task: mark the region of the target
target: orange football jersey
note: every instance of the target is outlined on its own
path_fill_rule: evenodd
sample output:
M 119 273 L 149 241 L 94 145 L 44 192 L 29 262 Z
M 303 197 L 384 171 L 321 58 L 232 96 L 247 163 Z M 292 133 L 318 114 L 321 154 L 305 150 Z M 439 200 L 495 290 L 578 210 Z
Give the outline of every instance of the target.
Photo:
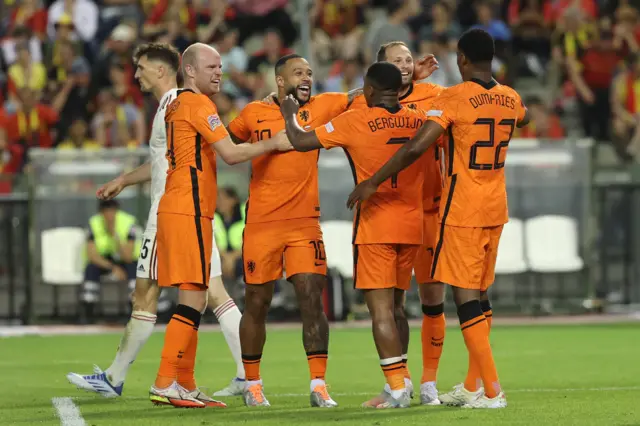
M 190 90 L 179 90 L 176 98 L 166 109 L 165 118 L 167 138 L 167 151 L 168 169 L 165 190 L 160 202 L 158 212 L 163 213 L 173 213 L 213 218 L 216 207 L 217 186 L 216 181 L 216 155 L 211 145 L 229 136 L 217 113 L 217 109 L 211 100 L 205 95 L 197 94 Z
M 246 223 L 257 223 L 300 218 L 319 217 L 320 211 L 318 185 L 318 152 L 302 152 L 291 151 L 270 153 L 253 159 Z M 256 101 L 247 105 L 235 119 L 228 126 L 229 131 L 239 139 L 254 142 L 269 138 L 285 128 L 285 123 L 279 108 L 279 104 L 268 105 L 260 101 Z M 347 108 L 348 94 L 326 93 L 311 98 L 298 112 L 298 122 L 304 130 L 309 131 L 327 122 L 341 113 Z
M 352 109 L 340 115 L 315 131 L 320 143 L 327 149 L 338 147 L 344 148 L 352 168 L 356 183 L 368 179 L 394 155 L 402 144 L 410 140 L 426 120 L 425 112 L 402 107 L 394 111 L 380 107 Z M 355 244 L 422 244 L 423 224 L 422 188 L 425 170 L 424 161 L 420 160 L 403 171 L 384 182 L 370 199 L 364 202 L 355 214 L 353 240 Z
M 438 141 L 438 143 L 430 147 L 424 155 L 427 159 L 424 161 L 425 167 L 425 181 L 423 187 L 423 205 L 424 211 L 431 211 L 438 208 L 441 196 L 442 188 L 442 181 L 440 159 L 440 147 L 443 141 Z M 423 83 L 416 83 L 411 85 L 408 92 L 400 98 L 401 105 L 414 109 L 427 110 L 435 99 L 445 88 L 431 83 L 425 82 Z M 366 108 L 367 106 L 363 95 L 355 98 L 350 109 L 355 108 Z
M 518 93 L 511 88 L 493 81 L 489 83 L 474 79 L 444 90 L 427 113 L 428 119 L 437 123 L 448 130 L 449 139 L 445 146 L 445 183 L 442 196 L 445 201 L 440 210 L 441 220 L 448 225 L 464 227 L 489 227 L 501 225 L 508 221 L 507 197 L 504 170 L 505 161 L 509 143 L 517 123 L 524 118 L 526 109 Z

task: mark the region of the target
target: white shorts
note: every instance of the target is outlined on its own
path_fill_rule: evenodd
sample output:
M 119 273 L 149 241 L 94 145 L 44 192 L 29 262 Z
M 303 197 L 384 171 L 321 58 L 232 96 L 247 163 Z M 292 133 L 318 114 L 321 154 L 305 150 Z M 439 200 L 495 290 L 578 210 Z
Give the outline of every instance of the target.
M 137 264 L 136 277 L 139 278 L 157 280 L 157 255 L 156 236 L 157 230 L 155 226 L 151 227 L 148 224 L 142 236 L 142 244 Z M 220 254 L 215 239 L 213 235 L 213 241 L 211 257 L 211 263 L 210 278 L 218 277 L 222 275 Z M 153 226 L 157 223 L 154 219 Z

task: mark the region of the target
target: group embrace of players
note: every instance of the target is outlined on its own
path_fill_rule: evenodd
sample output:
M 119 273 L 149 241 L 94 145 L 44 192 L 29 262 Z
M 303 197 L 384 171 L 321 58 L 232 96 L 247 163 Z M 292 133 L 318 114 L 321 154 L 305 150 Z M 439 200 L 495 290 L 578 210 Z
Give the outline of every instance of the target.
M 95 366 L 95 375 L 67 374 L 71 384 L 107 396 L 121 395 L 127 370 L 153 329 L 158 295 L 161 287 L 178 287 L 179 303 L 167 327 L 159 370 L 149 396 L 154 403 L 193 408 L 227 406 L 197 389 L 194 372 L 200 318 L 209 303 L 216 315 L 239 370 L 229 386 L 212 396 L 242 395 L 247 406 L 269 406 L 259 370 L 266 336 L 265 323 L 276 281 L 285 273 L 295 289 L 303 322 L 303 342 L 309 364 L 311 407 L 336 407 L 325 382 L 328 357 L 329 325 L 321 304 L 327 268 L 321 231 L 316 150 L 343 147 L 357 183 L 346 204 L 355 210 L 353 237 L 355 287 L 362 290 L 371 315 L 373 335 L 386 383 L 381 394 L 362 404 L 371 408 L 408 408 L 414 391 L 407 365 L 409 329 L 403 303 L 414 270 L 419 285 L 423 314 L 422 331 L 423 368 L 419 396 L 423 405 L 443 404 L 476 408 L 506 408 L 506 398 L 500 386 L 489 341 L 492 313 L 486 290 L 492 283 L 501 229 L 508 219 L 504 167 L 507 148 L 515 127 L 528 124 L 527 110 L 516 91 L 493 80 L 491 70 L 495 42 L 487 32 L 475 29 L 464 33 L 458 42 L 458 64 L 464 83 L 448 88 L 414 81 L 426 78 L 438 67 L 433 56 L 415 62 L 405 43 L 393 42 L 381 46 L 376 63 L 368 68 L 363 89 L 347 93 L 327 93 L 312 97 L 313 73 L 306 59 L 294 54 L 281 58 L 275 66 L 278 94 L 251 103 L 225 128 L 210 97 L 221 90 L 221 56 L 210 46 L 194 43 L 181 55 L 168 45 L 141 45 L 135 55 L 136 77 L 144 90 L 154 93 L 160 104 L 152 127 L 150 163 L 100 187 L 98 197 L 113 198 L 126 186 L 152 180 L 152 207 L 144 237 L 154 248 L 139 263 L 133 311 L 112 365 L 105 372 Z M 216 204 L 216 153 L 228 164 L 253 161 L 243 245 L 245 308 L 241 314 L 222 286 L 219 255 L 214 240 L 212 222 Z M 450 392 L 438 395 L 436 377 L 445 335 L 444 303 L 445 283 L 451 286 L 469 358 L 467 378 Z M 180 70 L 185 83 L 178 90 L 176 78 Z

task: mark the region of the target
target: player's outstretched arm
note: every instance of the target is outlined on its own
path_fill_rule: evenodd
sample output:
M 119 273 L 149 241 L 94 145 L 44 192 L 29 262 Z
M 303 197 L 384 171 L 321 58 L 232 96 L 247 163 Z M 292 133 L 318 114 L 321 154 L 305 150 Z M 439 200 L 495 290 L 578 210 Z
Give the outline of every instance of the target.
M 298 125 L 296 117 L 300 106 L 293 96 L 289 95 L 281 102 L 280 109 L 285 121 L 286 134 L 291 144 L 296 151 L 305 152 L 323 148 L 323 147 L 316 135 L 315 131 L 306 132 Z
M 370 178 L 357 185 L 351 193 L 347 202 L 347 206 L 350 210 L 357 204 L 368 199 L 372 195 L 376 192 L 380 184 L 409 166 L 424 154 L 427 150 L 443 133 L 445 129 L 435 122 L 427 120 L 413 138 L 402 146 L 386 164 L 382 167 Z
M 115 197 L 126 187 L 150 181 L 151 179 L 151 166 L 150 162 L 146 162 L 132 171 L 122 175 L 103 185 L 97 190 L 96 194 L 97 198 L 104 200 L 108 200 Z
M 239 144 L 235 144 L 229 135 L 212 144 L 213 149 L 218 153 L 227 164 L 232 165 L 244 162 L 273 151 L 288 151 L 293 149 L 286 136 L 285 131 L 280 131 L 274 137 L 265 140 L 250 144 L 245 143 Z

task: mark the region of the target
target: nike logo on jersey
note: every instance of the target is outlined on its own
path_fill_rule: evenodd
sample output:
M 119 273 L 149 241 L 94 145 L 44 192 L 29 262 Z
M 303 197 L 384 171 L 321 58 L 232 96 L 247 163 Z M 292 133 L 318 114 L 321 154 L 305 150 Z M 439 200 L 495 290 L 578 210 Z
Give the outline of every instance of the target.
M 263 120 L 259 119 L 258 118 L 257 123 L 261 123 L 267 121 L 263 119 L 261 119 Z

